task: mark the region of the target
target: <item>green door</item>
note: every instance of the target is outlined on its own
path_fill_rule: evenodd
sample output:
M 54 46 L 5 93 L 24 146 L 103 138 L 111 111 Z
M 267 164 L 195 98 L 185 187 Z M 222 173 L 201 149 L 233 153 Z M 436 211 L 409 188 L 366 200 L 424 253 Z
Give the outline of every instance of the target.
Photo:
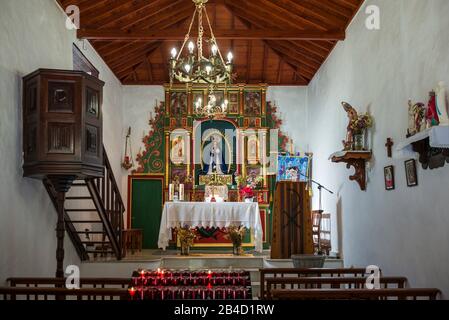
M 163 184 L 162 180 L 140 179 L 136 178 L 132 180 L 132 229 L 143 229 L 143 249 L 158 249 L 158 244 L 157 246 L 162 210 L 162 192 Z

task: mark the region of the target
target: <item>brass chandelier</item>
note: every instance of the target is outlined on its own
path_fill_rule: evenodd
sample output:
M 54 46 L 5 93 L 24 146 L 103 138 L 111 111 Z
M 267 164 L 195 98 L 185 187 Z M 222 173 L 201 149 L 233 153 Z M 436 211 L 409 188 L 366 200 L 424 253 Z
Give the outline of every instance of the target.
M 169 61 L 169 67 L 170 83 L 172 84 L 175 79 L 182 83 L 200 83 L 215 87 L 219 84 L 231 84 L 232 80 L 233 64 L 232 65 L 233 56 L 232 51 L 228 53 L 226 63 L 217 44 L 206 9 L 206 4 L 209 0 L 192 0 L 195 5 L 195 10 L 187 33 L 179 53 L 175 47 L 171 52 L 171 57 Z M 204 34 L 203 19 L 203 15 L 205 16 L 210 33 L 210 37 L 207 41 L 210 45 L 210 54 L 208 59 L 203 54 L 203 38 Z M 198 17 L 198 37 L 196 42 L 197 52 L 195 55 L 195 44 L 190 38 L 191 31 L 196 17 Z M 180 57 L 187 44 L 188 54 L 184 57 Z

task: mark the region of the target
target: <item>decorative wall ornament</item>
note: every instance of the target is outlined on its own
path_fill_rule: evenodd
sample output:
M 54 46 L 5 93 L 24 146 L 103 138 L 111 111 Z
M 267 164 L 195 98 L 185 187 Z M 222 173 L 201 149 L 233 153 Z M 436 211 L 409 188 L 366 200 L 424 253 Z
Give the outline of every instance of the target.
M 392 147 L 394 144 L 393 139 L 391 138 L 387 138 L 387 140 L 385 146 L 387 149 L 387 155 L 390 159 L 392 156 Z
M 384 172 L 385 188 L 387 190 L 394 190 L 395 188 L 394 169 L 394 167 L 392 166 L 388 166 L 384 168 Z
M 145 146 L 144 151 L 140 152 L 136 157 L 139 167 L 132 173 L 160 173 L 164 172 L 164 152 L 163 148 L 164 134 L 164 114 L 165 106 L 164 102 L 157 103 L 156 100 L 155 113 L 155 119 L 151 116 L 149 121 L 150 131 L 142 140 Z
M 410 159 L 410 160 L 405 161 L 405 167 L 407 186 L 410 187 L 417 186 L 418 184 L 417 173 L 416 162 L 414 159 Z
M 134 162 L 132 153 L 131 140 L 131 127 L 129 127 L 128 130 L 125 140 L 124 158 L 122 163 L 121 165 L 124 169 L 128 170 L 134 166 Z

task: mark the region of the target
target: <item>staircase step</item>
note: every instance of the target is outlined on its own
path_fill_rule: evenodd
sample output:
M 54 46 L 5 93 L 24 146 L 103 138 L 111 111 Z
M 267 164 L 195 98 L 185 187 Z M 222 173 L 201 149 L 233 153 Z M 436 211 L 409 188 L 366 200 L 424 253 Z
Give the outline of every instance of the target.
M 66 197 L 66 200 L 90 200 L 93 198 L 90 196 L 73 196 L 69 197 Z
M 72 186 L 76 187 L 87 186 L 87 184 L 85 183 L 73 183 Z
M 114 251 L 106 250 L 105 251 L 101 250 L 86 250 L 87 253 L 92 253 L 107 254 L 112 254 L 116 253 Z
M 76 231 L 76 233 L 83 234 L 104 234 L 104 232 L 100 231 Z
M 75 224 L 82 223 L 102 223 L 102 221 L 98 220 L 72 220 L 69 222 L 73 223 L 77 223 Z
M 110 242 L 108 241 L 82 241 L 83 244 L 110 244 Z
M 97 212 L 97 210 L 95 209 L 65 209 L 65 211 L 70 212 Z

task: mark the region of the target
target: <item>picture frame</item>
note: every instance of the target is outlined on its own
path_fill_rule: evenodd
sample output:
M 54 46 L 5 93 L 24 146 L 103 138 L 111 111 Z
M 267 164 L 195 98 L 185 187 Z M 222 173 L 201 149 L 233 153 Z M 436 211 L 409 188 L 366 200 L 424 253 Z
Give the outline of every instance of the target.
M 385 189 L 389 191 L 394 190 L 395 188 L 395 187 L 394 166 L 391 165 L 389 166 L 384 167 L 384 173 Z
M 405 162 L 405 169 L 407 185 L 409 187 L 413 187 L 418 185 L 417 170 L 416 165 L 416 161 L 415 159 L 411 159 L 406 161 Z

